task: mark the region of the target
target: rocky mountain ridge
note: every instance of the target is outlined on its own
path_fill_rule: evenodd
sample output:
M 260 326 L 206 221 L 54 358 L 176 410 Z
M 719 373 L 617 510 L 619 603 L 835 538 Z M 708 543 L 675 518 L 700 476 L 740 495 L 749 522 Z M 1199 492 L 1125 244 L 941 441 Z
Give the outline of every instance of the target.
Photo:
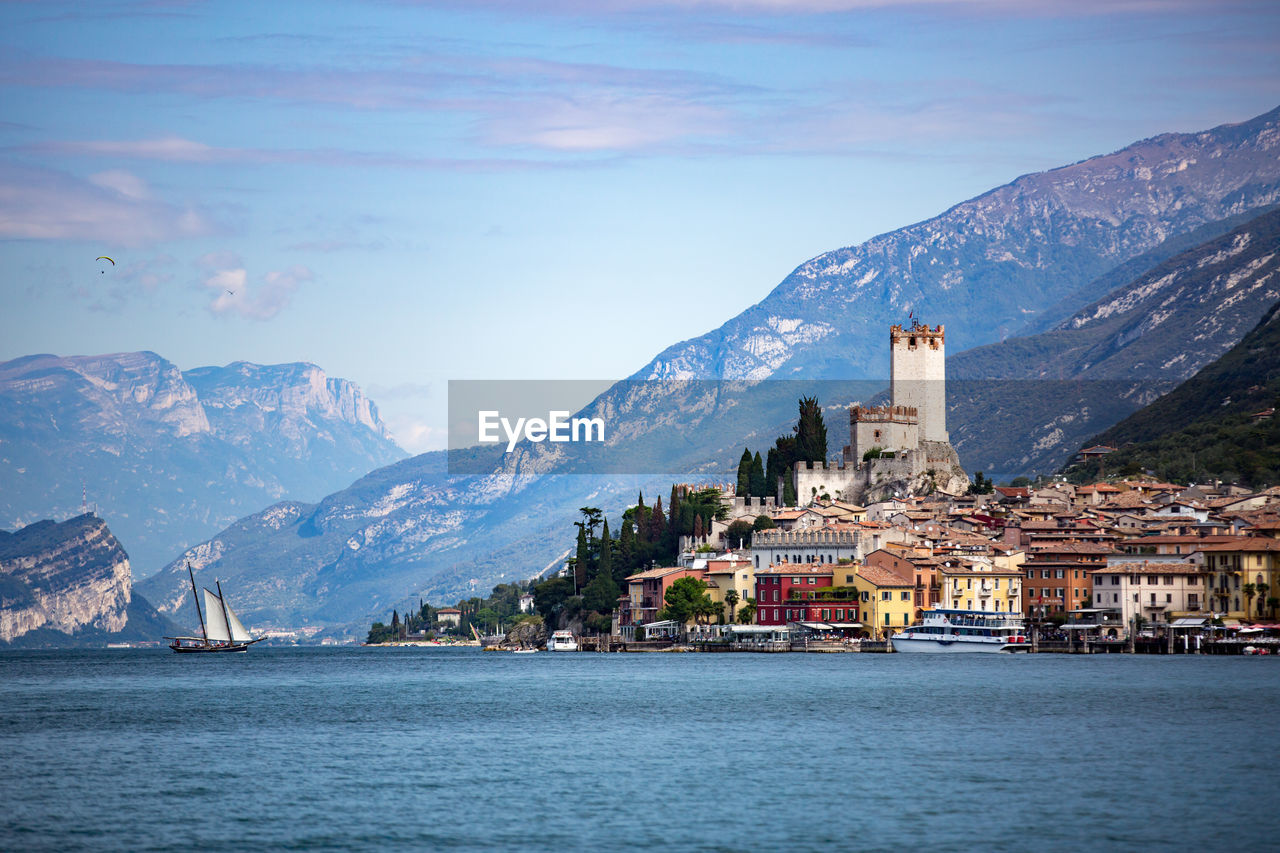
M 43 517 L 63 517 L 82 510 L 86 500 L 108 519 L 134 555 L 135 565 L 155 569 L 192 542 L 201 540 L 240 516 L 287 497 L 315 499 L 346 485 L 368 471 L 404 457 L 377 415 L 376 407 L 350 381 L 328 378 L 320 368 L 307 364 L 264 366 L 241 363 L 184 372 L 153 352 L 74 357 L 31 356 L 0 364 L 0 524 L 19 526 Z
M 126 552 L 102 519 L 87 513 L 60 523 L 44 520 L 14 532 L 0 531 L 0 643 L 10 644 L 39 636 L 42 645 L 55 645 L 89 639 L 100 641 L 126 632 L 132 614 L 136 614 L 135 623 L 163 624 L 150 606 L 133 594 L 130 564 Z M 148 639 L 159 639 L 146 629 L 142 636 Z
M 1034 330 L 1039 315 L 1088 285 L 1111 268 L 1196 227 L 1280 203 L 1280 108 L 1248 121 L 1196 133 L 1164 134 L 1069 166 L 1029 175 L 955 206 L 935 218 L 872 238 L 862 244 L 825 253 L 799 266 L 762 301 L 710 333 L 669 347 L 634 375 L 638 378 L 866 378 L 887 375 L 887 359 L 877 343 L 878 330 L 890 318 L 905 318 L 909 312 L 946 322 L 949 348 L 956 352 Z

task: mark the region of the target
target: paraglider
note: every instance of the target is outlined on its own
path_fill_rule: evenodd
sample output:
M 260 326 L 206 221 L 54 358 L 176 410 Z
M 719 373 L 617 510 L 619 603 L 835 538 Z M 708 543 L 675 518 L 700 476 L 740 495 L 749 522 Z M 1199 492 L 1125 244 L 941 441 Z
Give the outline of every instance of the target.
M 98 261 L 105 260 L 109 261 L 113 267 L 116 265 L 113 259 L 107 256 L 100 256 L 94 260 Z M 105 274 L 105 269 L 100 270 L 100 274 Z

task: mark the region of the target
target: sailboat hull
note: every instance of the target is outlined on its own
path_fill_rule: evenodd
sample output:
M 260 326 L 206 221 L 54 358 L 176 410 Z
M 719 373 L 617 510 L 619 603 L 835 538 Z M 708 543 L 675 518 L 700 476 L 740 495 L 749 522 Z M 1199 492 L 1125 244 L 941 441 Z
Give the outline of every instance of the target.
M 194 653 L 224 653 L 247 652 L 250 643 L 225 644 L 203 643 L 198 642 L 194 644 L 186 645 L 174 643 L 169 646 L 175 653 L 185 654 Z

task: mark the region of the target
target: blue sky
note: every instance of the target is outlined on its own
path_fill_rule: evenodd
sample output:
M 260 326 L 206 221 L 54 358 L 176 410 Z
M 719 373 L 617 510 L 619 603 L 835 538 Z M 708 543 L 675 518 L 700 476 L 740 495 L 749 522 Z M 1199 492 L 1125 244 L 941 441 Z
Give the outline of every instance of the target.
M 0 2 L 0 360 L 43 351 L 67 355 L 151 349 L 184 368 L 235 361 L 311 361 L 366 388 L 407 450 L 443 448 L 447 380 L 622 378 L 672 343 L 708 331 L 763 298 L 791 269 L 815 255 L 909 224 L 1025 173 L 1080 160 L 1161 132 L 1196 130 L 1252 117 L 1280 104 L 1280 4 L 1138 0 L 871 2 L 867 0 L 677 0 L 209 3 L 205 2 Z

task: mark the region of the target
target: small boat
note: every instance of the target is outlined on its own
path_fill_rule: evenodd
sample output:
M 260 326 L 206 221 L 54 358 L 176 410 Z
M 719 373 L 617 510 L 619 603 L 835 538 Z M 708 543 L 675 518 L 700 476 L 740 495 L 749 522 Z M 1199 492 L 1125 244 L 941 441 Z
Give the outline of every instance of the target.
M 961 610 L 933 610 L 924 612 L 922 621 L 907 628 L 889 639 L 895 652 L 951 653 L 987 653 L 1029 651 L 1030 645 L 1026 637 L 1022 618 L 1020 613 Z
M 533 648 L 520 647 L 513 650 L 513 653 L 518 654 L 527 654 L 536 653 L 539 649 Z
M 548 641 L 547 646 L 548 651 L 570 651 L 577 652 L 579 648 L 575 638 L 571 631 L 567 630 L 558 630 L 553 633 Z
M 164 637 L 173 641 L 169 647 L 177 653 L 247 652 L 249 646 L 266 638 L 252 638 L 223 596 L 219 582 L 216 582 L 218 593 L 214 593 L 207 588 L 203 589 L 205 606 L 202 614 L 192 569 L 187 563 L 192 591 L 202 631 L 202 637 Z

